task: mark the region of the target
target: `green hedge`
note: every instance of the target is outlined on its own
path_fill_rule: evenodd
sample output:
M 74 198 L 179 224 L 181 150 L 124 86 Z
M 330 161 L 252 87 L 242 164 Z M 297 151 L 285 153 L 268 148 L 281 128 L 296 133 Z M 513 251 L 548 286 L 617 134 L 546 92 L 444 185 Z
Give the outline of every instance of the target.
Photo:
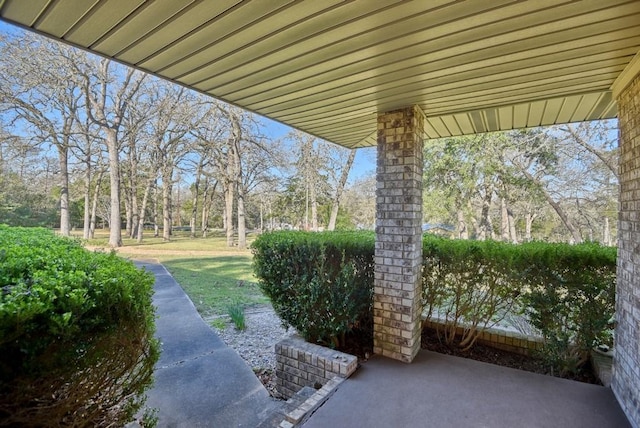
M 446 321 L 442 332 L 445 341 L 450 344 L 456 343 L 466 349 L 472 347 L 483 328 L 491 327 L 512 311 L 517 306 L 522 287 L 518 280 L 519 246 L 490 241 L 478 241 L 452 240 L 426 235 L 423 239 L 423 302 L 427 319 L 436 314 L 441 319 Z M 463 332 L 462 337 L 457 337 L 457 332 L 461 327 Z
M 596 244 L 582 244 L 578 245 L 560 244 L 528 243 L 521 246 L 522 257 L 518 270 L 520 279 L 525 290 L 522 300 L 522 305 L 531 323 L 540 330 L 545 341 L 544 356 L 553 368 L 563 373 L 578 371 L 588 359 L 590 349 L 597 344 L 613 345 L 611 335 L 615 306 L 616 266 L 617 248 L 603 247 Z
M 450 342 L 457 341 L 463 347 L 471 347 L 479 332 L 478 327 L 492 326 L 510 313 L 521 312 L 545 339 L 542 354 L 552 368 L 565 373 L 577 371 L 587 361 L 590 349 L 596 344 L 611 342 L 610 329 L 615 307 L 616 249 L 589 243 L 577 245 L 535 242 L 516 245 L 491 241 L 461 241 L 425 236 L 423 240 L 423 300 L 429 316 L 435 309 L 447 320 L 443 337 Z M 463 338 L 455 337 L 455 329 L 459 326 L 464 328 Z
M 252 245 L 254 256 L 254 269 L 262 290 L 271 299 L 274 309 L 286 326 L 291 325 L 308 341 L 337 347 L 343 342 L 345 334 L 357 326 L 371 325 L 372 313 L 373 257 L 374 235 L 369 232 L 334 232 L 316 233 L 294 232 L 277 232 L 260 235 Z
M 87 252 L 78 242 L 58 237 L 46 229 L 12 228 L 0 225 L 0 394 L 0 426 L 94 426 L 121 425 L 130 420 L 142 404 L 144 391 L 152 384 L 153 368 L 159 354 L 159 346 L 154 337 L 154 309 L 151 301 L 153 276 L 112 254 Z
M 450 240 L 426 234 L 423 238 L 423 302 L 427 318 L 435 314 L 446 321 L 442 333 L 447 342 L 466 348 L 472 347 L 482 328 L 492 326 L 508 314 L 521 313 L 538 329 L 545 339 L 544 357 L 559 371 L 576 370 L 585 362 L 589 350 L 594 344 L 610 341 L 610 323 L 614 311 L 616 268 L 616 249 L 593 244 L 571 245 L 565 244 L 531 243 L 516 245 L 491 241 Z M 374 234 L 370 232 L 340 232 L 326 233 L 279 232 L 261 235 L 253 244 L 255 272 L 262 289 L 271 300 L 276 311 L 286 325 L 292 325 L 309 341 L 336 344 L 345 333 L 371 314 L 371 300 L 373 285 Z M 455 335 L 460 326 L 463 330 L 462 337 Z

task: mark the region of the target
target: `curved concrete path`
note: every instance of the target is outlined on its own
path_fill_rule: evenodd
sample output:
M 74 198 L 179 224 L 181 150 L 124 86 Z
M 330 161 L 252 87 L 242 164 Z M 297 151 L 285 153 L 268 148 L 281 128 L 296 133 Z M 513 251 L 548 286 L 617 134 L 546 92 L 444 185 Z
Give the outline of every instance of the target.
M 153 301 L 157 308 L 156 335 L 161 343 L 162 353 L 155 370 L 155 384 L 147 394 L 148 398 L 146 407 L 158 409 L 158 427 L 257 427 L 279 403 L 272 399 L 265 388 L 240 356 L 232 349 L 227 347 L 215 333 L 202 319 L 191 301 L 176 281 L 161 264 L 152 262 L 136 262 L 136 266 L 143 267 L 154 274 L 156 278 Z

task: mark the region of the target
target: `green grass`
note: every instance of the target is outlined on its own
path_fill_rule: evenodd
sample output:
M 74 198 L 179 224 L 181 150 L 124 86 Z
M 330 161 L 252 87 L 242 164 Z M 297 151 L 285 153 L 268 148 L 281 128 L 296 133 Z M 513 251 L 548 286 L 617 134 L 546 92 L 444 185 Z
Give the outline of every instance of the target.
M 220 231 L 212 231 L 207 238 L 196 237 L 191 239 L 189 232 L 177 231 L 171 236 L 171 240 L 167 242 L 163 241 L 162 237 L 153 237 L 153 231 L 145 231 L 143 242 L 139 244 L 136 239 L 126 238 L 124 232 L 122 237 L 123 247 L 119 250 L 125 254 L 128 248 L 151 250 L 176 251 L 237 251 L 237 247 L 227 247 L 225 234 Z M 86 245 L 96 247 L 108 247 L 108 231 L 100 231 L 96 231 L 95 238 L 86 241 Z M 248 245 L 252 242 L 255 236 L 249 235 L 247 238 Z M 76 231 L 75 235 L 79 235 Z
M 228 313 L 229 306 L 239 304 L 244 307 L 270 303 L 255 282 L 251 265 L 252 255 L 228 255 L 205 257 L 161 256 L 160 260 L 163 264 L 167 268 L 189 296 L 202 316 L 223 315 Z
M 252 255 L 250 250 L 240 250 L 236 247 L 227 247 L 224 231 L 213 231 L 208 238 L 191 238 L 189 233 L 180 231 L 174 234 L 171 241 L 165 243 L 161 237 L 153 238 L 152 231 L 145 231 L 144 243 L 140 244 L 135 240 L 123 237 L 124 246 L 118 249 L 118 253 L 125 257 L 135 259 L 156 258 L 165 266 L 189 296 L 202 316 L 227 315 L 229 307 L 236 305 L 243 309 L 251 306 L 270 303 L 257 286 L 252 267 Z M 98 230 L 95 239 L 87 241 L 85 245 L 95 247 L 106 247 L 108 243 L 108 231 Z M 252 241 L 254 237 L 249 235 L 248 242 Z M 211 253 L 203 256 L 202 252 Z M 188 252 L 197 252 L 195 255 Z

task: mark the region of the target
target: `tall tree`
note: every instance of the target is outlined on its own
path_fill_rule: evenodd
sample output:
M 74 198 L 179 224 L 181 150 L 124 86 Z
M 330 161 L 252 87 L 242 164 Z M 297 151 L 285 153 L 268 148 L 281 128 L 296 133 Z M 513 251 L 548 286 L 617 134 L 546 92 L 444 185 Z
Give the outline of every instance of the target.
M 42 144 L 50 144 L 55 147 L 58 156 L 60 184 L 60 233 L 65 236 L 70 236 L 69 158 L 71 149 L 77 144 L 74 138 L 74 134 L 83 102 L 82 94 L 70 78 L 73 74 L 73 64 L 80 61 L 82 54 L 73 49 L 59 43 L 25 33 L 0 39 L 0 55 L 3 59 L 0 63 L 0 73 L 3 77 L 3 83 L 0 87 L 0 110 L 14 116 L 14 120 L 19 122 Z
M 114 248 L 122 246 L 122 238 L 121 234 L 122 226 L 121 219 L 120 188 L 121 184 L 120 173 L 121 133 L 124 120 L 131 105 L 131 101 L 142 86 L 146 75 L 129 68 L 117 67 L 108 59 L 95 60 L 87 58 L 85 62 L 77 65 L 76 69 L 79 80 L 87 101 L 87 113 L 92 122 L 98 126 L 107 147 L 110 182 L 110 226 L 109 245 Z
M 356 151 L 355 149 L 351 149 L 345 162 L 341 168 L 340 177 L 337 182 L 332 200 L 331 212 L 327 229 L 331 231 L 335 230 L 337 217 L 339 211 L 341 199 L 348 177 L 355 159 Z

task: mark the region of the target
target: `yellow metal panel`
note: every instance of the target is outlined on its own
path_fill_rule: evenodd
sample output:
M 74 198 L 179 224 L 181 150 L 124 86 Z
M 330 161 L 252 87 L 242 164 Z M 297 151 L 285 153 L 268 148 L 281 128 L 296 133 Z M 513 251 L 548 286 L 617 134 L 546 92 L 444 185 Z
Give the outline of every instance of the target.
M 156 55 L 140 63 L 140 66 L 148 69 L 162 71 L 163 75 L 172 78 L 179 77 L 201 67 L 205 63 L 214 61 L 234 51 L 242 48 L 243 44 L 251 44 L 277 29 L 277 25 L 285 25 L 286 6 L 291 4 L 291 0 L 271 0 L 267 2 L 254 2 L 248 5 L 231 9 L 218 19 L 205 25 L 181 39 Z M 236 35 L 244 33 L 244 40 L 240 40 Z M 251 9 L 250 15 L 245 11 L 246 7 Z M 325 2 L 317 2 L 318 6 Z
M 582 98 L 580 103 L 577 107 L 573 115 L 570 119 L 571 122 L 582 121 L 586 120 L 591 116 L 591 112 L 593 111 L 601 97 L 601 94 L 585 94 Z
M 444 135 L 439 134 L 439 133 L 436 129 L 433 124 L 434 119 L 428 117 L 425 123 L 425 132 L 426 136 L 430 139 L 435 139 L 440 138 Z
M 5 0 L 1 7 L 2 16 L 8 20 L 27 26 L 32 26 L 50 2 L 50 0 L 32 0 L 27 2 L 26 0 Z
M 51 8 L 48 13 L 44 14 L 42 18 L 38 20 L 36 27 L 39 31 L 52 34 L 63 39 L 68 31 L 89 11 L 96 5 L 97 1 L 77 0 L 67 0 L 69 1 L 59 2 L 59 6 L 55 8 Z
M 566 123 L 570 122 L 578 106 L 582 99 L 581 95 L 573 96 L 567 97 L 564 101 L 559 113 L 556 120 L 560 123 Z
M 462 133 L 461 129 L 457 122 L 455 117 L 452 115 L 450 116 L 445 116 L 441 117 L 443 123 L 447 130 L 449 135 L 461 135 Z
M 546 107 L 546 101 L 537 101 L 530 104 L 529 115 L 527 119 L 527 127 L 536 127 L 541 125 L 545 107 Z
M 513 109 L 512 105 L 507 107 L 502 107 L 498 108 L 498 114 L 500 129 L 506 130 L 507 129 L 514 129 L 513 116 Z
M 452 0 L 414 1 L 214 0 L 89 0 L 27 1 L 7 0 L 0 3 L 0 17 L 128 63 L 322 137 L 347 146 L 375 145 L 377 113 L 411 105 L 420 105 L 428 117 L 426 134 L 429 138 L 576 120 L 615 116 L 616 106 L 610 90 L 613 83 L 629 80 L 623 69 L 635 70 L 631 59 L 640 52 L 640 1 L 617 0 L 457 1 Z
M 110 30 L 118 25 L 118 23 L 144 3 L 144 0 L 110 0 L 107 2 L 100 2 L 86 14 L 78 25 L 69 31 L 65 37 L 66 40 L 84 47 L 90 47 L 98 40 Z
M 145 3 L 144 7 L 134 16 L 130 18 L 126 24 L 126 30 L 115 31 L 107 37 L 95 44 L 93 48 L 102 53 L 109 56 L 113 56 L 129 47 L 133 43 L 139 40 L 165 23 L 169 19 L 189 5 L 193 3 L 193 0 L 156 0 L 150 3 Z
M 546 125 L 555 123 L 562 107 L 565 99 L 561 98 L 554 99 L 548 100 L 545 109 L 542 119 L 542 124 Z
M 473 131 L 473 126 L 468 115 L 466 114 L 455 114 L 453 116 L 457 123 L 460 130 L 460 135 L 469 134 L 473 134 L 474 130 Z
M 514 117 L 513 122 L 514 128 L 525 128 L 527 125 L 528 115 L 529 117 L 530 103 L 520 104 L 514 106 Z
M 124 51 L 117 57 L 121 60 L 135 65 L 161 51 L 192 32 L 201 26 L 213 20 L 217 17 L 236 4 L 240 0 L 218 0 L 214 2 L 203 1 L 195 3 L 159 27 L 142 40 Z

